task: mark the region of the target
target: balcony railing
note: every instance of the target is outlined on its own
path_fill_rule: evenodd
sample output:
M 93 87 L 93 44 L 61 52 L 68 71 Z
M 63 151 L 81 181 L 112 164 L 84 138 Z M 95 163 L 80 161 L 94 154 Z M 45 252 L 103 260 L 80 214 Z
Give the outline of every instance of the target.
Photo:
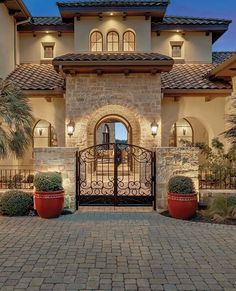
M 228 190 L 232 189 L 236 189 L 236 168 L 231 168 L 224 167 L 217 169 L 213 170 L 208 168 L 200 169 L 199 174 L 199 188 L 202 189 L 213 189 L 211 190 L 224 189 Z
M 25 167 L 15 168 L 4 166 L 5 167 L 0 167 L 0 190 L 3 189 L 9 190 L 12 189 L 20 189 L 24 190 L 29 189 L 33 189 L 34 171 L 34 170 Z

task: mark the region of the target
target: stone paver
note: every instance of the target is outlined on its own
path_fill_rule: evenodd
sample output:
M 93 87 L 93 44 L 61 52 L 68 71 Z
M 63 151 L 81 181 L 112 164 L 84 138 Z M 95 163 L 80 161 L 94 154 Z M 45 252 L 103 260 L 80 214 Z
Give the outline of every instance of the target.
M 103 209 L 103 212 L 82 211 L 76 214 L 53 220 L 43 220 L 37 217 L 15 218 L 0 217 L 0 290 L 71 290 L 140 290 L 229 290 L 236 290 L 236 226 L 215 225 L 174 220 L 160 215 L 154 212 L 128 212 L 117 209 L 113 211 Z

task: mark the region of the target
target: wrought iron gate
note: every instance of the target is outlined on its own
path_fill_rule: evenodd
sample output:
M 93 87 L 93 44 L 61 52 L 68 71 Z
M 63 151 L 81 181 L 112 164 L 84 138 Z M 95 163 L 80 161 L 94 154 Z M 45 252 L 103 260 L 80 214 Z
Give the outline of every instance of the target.
M 155 189 L 156 185 L 155 179 L 156 175 L 156 158 L 155 153 L 146 149 L 137 146 L 117 143 L 104 144 L 91 147 L 76 153 L 76 205 L 90 205 L 113 205 L 117 206 L 134 205 L 146 205 L 152 206 L 156 209 Z

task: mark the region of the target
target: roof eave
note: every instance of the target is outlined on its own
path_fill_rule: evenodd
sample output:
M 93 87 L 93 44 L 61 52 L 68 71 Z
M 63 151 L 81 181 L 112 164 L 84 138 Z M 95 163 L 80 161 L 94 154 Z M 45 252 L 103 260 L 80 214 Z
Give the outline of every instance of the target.
M 172 97 L 172 98 L 176 97 L 189 96 L 208 97 L 210 96 L 215 97 L 225 97 L 230 96 L 233 90 L 231 89 L 180 89 L 176 88 L 176 89 L 163 88 L 162 91 L 162 92 L 164 95 L 164 97 Z
M 207 32 L 212 32 L 212 43 L 213 43 L 223 35 L 228 29 L 231 22 L 230 20 L 228 24 L 224 24 L 218 25 L 220 24 L 215 25 L 209 24 L 210 25 L 203 24 L 205 25 L 195 24 L 165 24 L 157 23 L 159 24 L 152 23 L 152 31 L 154 32 L 167 31 L 177 31 L 175 30 L 194 32 L 192 31 Z
M 147 15 L 160 18 L 163 18 L 165 14 L 168 4 L 166 4 L 168 3 L 157 6 L 111 6 L 113 5 L 108 6 L 104 6 L 74 7 L 60 7 L 59 5 L 59 10 L 61 15 L 63 19 L 66 19 L 75 17 L 79 15 L 84 16 L 93 16 L 105 14 L 111 12 L 115 12 L 119 14 L 124 14 L 124 12 L 127 16 L 131 15 L 136 16 L 141 16 L 141 15 L 145 16 Z
M 112 73 L 123 73 L 127 74 L 134 73 L 150 73 L 154 74 L 164 72 L 168 72 L 172 69 L 174 62 L 173 60 L 146 61 L 145 60 L 139 61 L 126 61 L 128 60 L 120 61 L 66 61 L 54 60 L 52 64 L 57 72 L 72 73 L 86 73 L 97 74 L 100 72 L 101 74 Z
M 42 25 L 29 24 L 25 25 L 20 25 L 17 30 L 21 32 L 43 32 L 47 31 L 56 32 L 74 32 L 74 26 L 73 24 L 51 25 Z
M 14 17 L 19 21 L 27 19 L 32 16 L 27 7 L 24 3 L 23 0 L 11 0 L 13 1 L 5 0 L 7 1 L 3 1 L 8 10 L 10 15 Z
M 232 76 L 236 75 L 236 52 L 233 56 L 222 63 L 212 70 L 209 74 L 209 76 L 214 77 L 225 77 Z M 226 73 L 223 72 L 227 70 L 227 67 L 232 73 L 232 75 L 230 75 Z

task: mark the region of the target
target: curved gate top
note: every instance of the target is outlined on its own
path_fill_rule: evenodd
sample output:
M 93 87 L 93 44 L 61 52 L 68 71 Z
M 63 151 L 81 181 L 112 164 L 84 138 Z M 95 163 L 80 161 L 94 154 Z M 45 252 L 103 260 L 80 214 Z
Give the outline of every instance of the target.
M 98 145 L 88 148 L 76 153 L 76 205 L 90 205 L 113 205 L 117 206 L 134 205 L 152 206 L 156 209 L 155 189 L 156 187 L 155 179 L 156 173 L 156 158 L 155 153 L 146 149 L 133 145 L 117 143 Z

